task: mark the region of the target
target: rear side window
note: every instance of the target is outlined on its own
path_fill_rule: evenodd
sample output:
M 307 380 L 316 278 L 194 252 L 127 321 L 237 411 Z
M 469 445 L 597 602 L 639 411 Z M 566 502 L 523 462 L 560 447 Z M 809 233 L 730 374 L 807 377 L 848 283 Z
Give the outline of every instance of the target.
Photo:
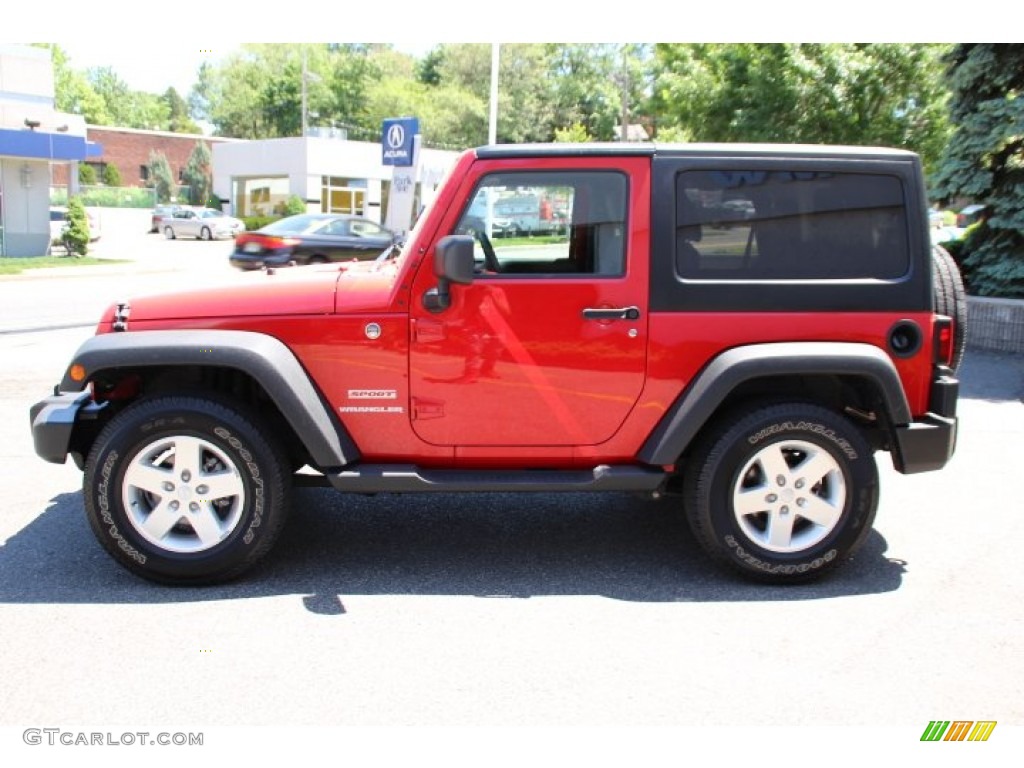
M 909 271 L 909 248 L 903 186 L 898 177 L 880 174 L 751 170 L 689 170 L 676 176 L 676 272 L 683 280 L 789 280 L 898 279 Z

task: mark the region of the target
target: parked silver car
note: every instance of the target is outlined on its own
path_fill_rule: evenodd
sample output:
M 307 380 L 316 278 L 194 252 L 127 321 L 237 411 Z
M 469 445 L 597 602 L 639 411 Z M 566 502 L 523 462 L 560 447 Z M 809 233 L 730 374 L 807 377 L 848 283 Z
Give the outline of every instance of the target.
M 160 225 L 167 239 L 175 239 L 179 237 L 191 237 L 206 240 L 225 238 L 232 238 L 239 233 L 245 231 L 244 222 L 215 209 L 183 207 L 162 218 Z

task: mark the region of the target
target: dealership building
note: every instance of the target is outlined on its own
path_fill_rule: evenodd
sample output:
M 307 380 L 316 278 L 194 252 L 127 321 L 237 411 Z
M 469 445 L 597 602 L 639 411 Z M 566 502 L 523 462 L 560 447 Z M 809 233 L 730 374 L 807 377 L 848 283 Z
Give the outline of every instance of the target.
M 77 164 L 102 153 L 101 147 L 87 138 L 87 128 L 83 117 L 56 111 L 54 105 L 54 81 L 50 50 L 43 48 L 0 44 L 0 257 L 41 255 L 47 252 L 50 242 L 50 190 L 54 169 L 68 167 L 67 176 L 77 181 Z
M 269 216 L 293 194 L 305 202 L 308 211 L 356 214 L 381 223 L 384 219 L 393 167 L 384 164 L 382 144 L 372 142 L 350 141 L 329 130 L 320 132 L 312 128 L 309 136 L 233 142 L 213 146 L 213 191 L 223 201 L 230 201 L 232 215 L 240 216 Z M 445 174 L 454 163 L 458 153 L 444 150 L 421 149 L 416 194 L 417 205 L 427 204 Z
M 400 173 L 387 161 L 381 142 L 348 141 L 343 130 L 312 127 L 304 137 L 244 140 L 85 124 L 82 116 L 56 112 L 51 52 L 44 48 L 0 44 L 0 256 L 40 256 L 48 251 L 50 241 L 49 210 L 51 193 L 66 186 L 69 194 L 78 193 L 79 163 L 91 165 L 101 179 L 105 165 L 115 165 L 125 186 L 149 187 L 149 153 L 163 153 L 180 184 L 187 161 L 197 143 L 204 142 L 211 149 L 213 190 L 227 212 L 237 216 L 277 216 L 291 196 L 303 199 L 307 211 L 357 214 L 383 224 L 394 179 L 395 198 L 402 196 L 403 222 L 431 200 L 439 184 L 458 156 L 458 152 L 421 148 L 415 167 Z

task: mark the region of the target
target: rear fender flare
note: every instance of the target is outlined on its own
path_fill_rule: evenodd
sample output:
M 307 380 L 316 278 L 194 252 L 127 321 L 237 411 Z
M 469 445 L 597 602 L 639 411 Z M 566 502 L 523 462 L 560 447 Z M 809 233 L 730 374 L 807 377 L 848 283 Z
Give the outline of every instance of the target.
M 668 410 L 638 453 L 638 458 L 648 464 L 665 466 L 674 464 L 731 393 L 740 385 L 751 380 L 781 375 L 834 375 L 867 379 L 880 395 L 886 407 L 889 424 L 896 426 L 911 423 L 912 416 L 899 376 L 891 359 L 880 349 L 869 344 L 838 342 L 786 342 L 743 346 L 731 349 L 714 358 L 693 380 Z

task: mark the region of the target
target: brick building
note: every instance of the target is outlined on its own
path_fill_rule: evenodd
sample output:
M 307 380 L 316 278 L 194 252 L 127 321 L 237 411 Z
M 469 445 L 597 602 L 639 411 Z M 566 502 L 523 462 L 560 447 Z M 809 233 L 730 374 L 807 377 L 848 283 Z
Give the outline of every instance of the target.
M 182 183 L 182 175 L 191 154 L 198 142 L 205 142 L 210 149 L 217 143 L 234 142 L 239 140 L 199 135 L 103 126 L 87 125 L 88 140 L 102 145 L 102 156 L 89 158 L 86 163 L 92 166 L 101 180 L 105 164 L 113 164 L 119 170 L 123 186 L 148 186 L 148 166 L 151 151 L 162 152 L 168 160 L 174 177 L 178 183 Z M 68 185 L 67 167 L 54 167 L 53 184 L 57 186 Z

